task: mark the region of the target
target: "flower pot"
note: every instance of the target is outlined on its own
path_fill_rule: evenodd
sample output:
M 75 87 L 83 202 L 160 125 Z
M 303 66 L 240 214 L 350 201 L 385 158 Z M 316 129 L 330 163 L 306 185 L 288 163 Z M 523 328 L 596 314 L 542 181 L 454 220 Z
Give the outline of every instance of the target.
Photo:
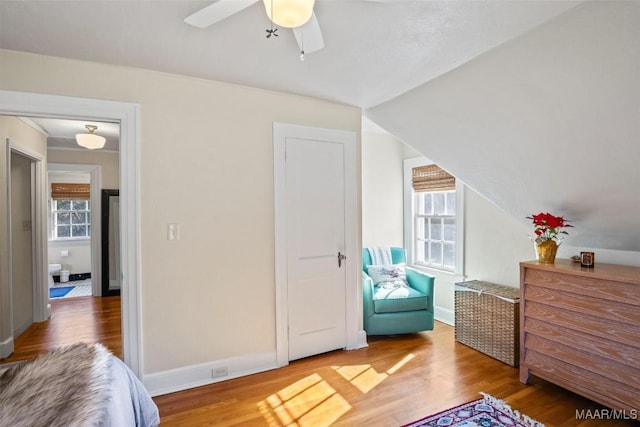
M 555 261 L 558 245 L 554 240 L 547 240 L 539 243 L 535 243 L 536 254 L 538 263 L 553 264 Z

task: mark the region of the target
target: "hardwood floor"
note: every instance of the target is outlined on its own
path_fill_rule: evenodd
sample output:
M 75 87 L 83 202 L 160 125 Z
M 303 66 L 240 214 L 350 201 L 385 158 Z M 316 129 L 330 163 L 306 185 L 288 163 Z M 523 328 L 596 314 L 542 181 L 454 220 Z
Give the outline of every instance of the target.
M 632 421 L 577 420 L 575 411 L 602 409 L 603 407 L 537 378 L 529 385 L 520 385 L 518 370 L 455 342 L 453 327 L 437 322 L 434 332 L 388 337 L 369 337 L 369 348 L 352 351 L 338 351 L 294 362 L 284 368 L 154 398 L 159 408 L 163 426 L 327 426 L 400 426 L 453 406 L 481 398 L 480 392 L 485 392 L 505 401 L 515 409 L 550 426 L 618 426 L 633 425 Z
M 618 426 L 637 425 L 631 420 L 606 421 L 601 419 L 576 420 L 577 411 L 594 414 L 603 407 L 535 377 L 529 386 L 518 383 L 518 370 L 454 341 L 453 327 L 437 322 L 434 332 L 386 337 L 369 337 L 369 347 L 353 351 L 337 351 L 293 362 L 287 367 L 153 398 L 160 410 L 162 426 L 329 426 L 400 426 L 456 405 L 481 398 L 479 392 L 485 392 L 505 401 L 515 409 L 550 426 Z M 17 352 L 3 362 L 29 359 L 51 348 L 80 341 L 101 342 L 121 358 L 120 297 L 97 298 L 88 297 L 52 301 L 52 320 L 31 326 L 16 342 Z
M 82 297 L 67 299 L 57 299 L 51 300 L 51 318 L 47 321 L 33 324 L 14 341 L 15 352 L 9 357 L 0 361 L 3 363 L 31 359 L 38 355 L 56 347 L 71 344 L 82 341 L 91 343 L 100 342 L 118 357 L 122 358 L 121 312 L 119 295 L 111 297 Z

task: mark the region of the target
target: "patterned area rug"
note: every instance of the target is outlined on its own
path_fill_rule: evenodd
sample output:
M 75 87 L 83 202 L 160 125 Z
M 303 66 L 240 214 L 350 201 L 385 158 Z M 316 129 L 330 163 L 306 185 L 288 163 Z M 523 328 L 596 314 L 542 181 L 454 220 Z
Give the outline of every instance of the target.
M 508 404 L 485 393 L 481 393 L 485 398 L 461 405 L 427 417 L 404 426 L 402 427 L 417 427 L 421 426 L 436 427 L 444 426 L 449 427 L 543 427 L 545 425 L 529 417 L 511 409 Z

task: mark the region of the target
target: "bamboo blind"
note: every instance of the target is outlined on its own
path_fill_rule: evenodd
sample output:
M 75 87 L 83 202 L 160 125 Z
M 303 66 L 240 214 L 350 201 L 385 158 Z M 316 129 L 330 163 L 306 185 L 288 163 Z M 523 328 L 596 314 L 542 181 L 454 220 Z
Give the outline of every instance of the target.
M 419 192 L 442 191 L 455 190 L 455 177 L 451 175 L 435 164 L 413 168 L 412 179 L 412 183 L 414 191 Z
M 89 184 L 83 183 L 51 183 L 51 195 L 52 199 L 75 200 L 90 200 L 90 188 Z

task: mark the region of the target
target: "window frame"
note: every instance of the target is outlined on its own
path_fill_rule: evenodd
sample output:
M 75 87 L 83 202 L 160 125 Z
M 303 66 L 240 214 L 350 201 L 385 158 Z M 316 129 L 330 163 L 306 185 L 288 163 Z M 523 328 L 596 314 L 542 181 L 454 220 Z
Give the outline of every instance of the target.
M 428 264 L 416 263 L 417 247 L 416 228 L 417 228 L 415 211 L 416 205 L 416 193 L 413 189 L 412 182 L 412 170 L 416 167 L 428 165 L 436 163 L 424 157 L 416 157 L 418 158 L 405 159 L 403 163 L 404 211 L 404 235 L 405 247 L 407 251 L 407 260 L 409 264 L 416 265 L 422 268 L 450 274 L 455 274 L 463 276 L 464 266 L 464 183 L 456 177 L 455 191 L 456 197 L 456 205 L 455 216 L 456 226 L 455 249 L 455 265 L 453 269 Z M 451 216 L 439 215 L 442 218 Z
M 50 222 L 51 226 L 50 235 L 50 240 L 54 242 L 70 241 L 91 240 L 92 214 L 91 199 L 84 199 L 80 201 L 87 202 L 87 210 L 73 210 L 75 209 L 64 210 L 56 209 L 58 202 L 65 201 L 69 201 L 73 208 L 73 202 L 76 202 L 80 200 L 66 199 L 50 199 Z M 79 212 L 86 213 L 87 217 L 85 223 L 78 225 L 83 225 L 87 227 L 86 232 L 84 236 L 77 236 L 61 237 L 57 235 L 57 229 L 58 225 L 57 220 L 57 214 L 68 212 L 70 215 L 69 226 L 71 235 L 73 225 L 71 217 L 74 212 Z

